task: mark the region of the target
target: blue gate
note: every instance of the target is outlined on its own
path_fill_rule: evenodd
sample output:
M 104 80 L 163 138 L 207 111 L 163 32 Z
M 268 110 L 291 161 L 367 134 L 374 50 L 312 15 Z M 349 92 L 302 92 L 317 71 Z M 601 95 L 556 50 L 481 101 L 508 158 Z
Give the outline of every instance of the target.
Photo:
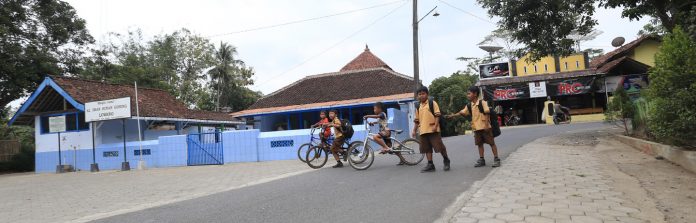
M 210 133 L 201 133 L 189 134 L 187 135 L 188 155 L 187 163 L 189 166 L 200 165 L 221 165 L 224 163 L 223 156 L 222 132 L 212 132 Z

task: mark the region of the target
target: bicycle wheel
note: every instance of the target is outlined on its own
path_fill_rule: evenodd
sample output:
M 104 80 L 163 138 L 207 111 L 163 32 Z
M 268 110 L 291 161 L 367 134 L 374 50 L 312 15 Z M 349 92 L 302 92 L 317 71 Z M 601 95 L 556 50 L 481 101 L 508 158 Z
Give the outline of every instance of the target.
M 316 169 L 323 167 L 327 162 L 328 158 L 328 154 L 327 151 L 320 147 L 316 146 L 311 146 L 313 147 L 310 147 L 306 154 L 306 159 L 305 157 L 306 162 L 311 168 Z
M 307 143 L 305 143 L 300 146 L 297 151 L 297 155 L 300 161 L 305 162 L 307 162 L 306 161 L 305 157 L 307 152 L 312 145 L 313 144 Z
M 348 153 L 350 157 L 349 156 L 348 162 L 350 166 L 357 170 L 365 170 L 369 168 L 373 164 L 374 160 L 374 153 L 372 149 L 371 149 L 369 145 L 365 145 L 361 142 L 354 144 L 350 148 Z
M 424 154 L 420 153 L 419 149 L 420 143 L 417 139 L 409 138 L 404 140 L 397 150 L 401 150 L 396 154 L 406 165 L 416 165 L 420 163 L 424 158 Z

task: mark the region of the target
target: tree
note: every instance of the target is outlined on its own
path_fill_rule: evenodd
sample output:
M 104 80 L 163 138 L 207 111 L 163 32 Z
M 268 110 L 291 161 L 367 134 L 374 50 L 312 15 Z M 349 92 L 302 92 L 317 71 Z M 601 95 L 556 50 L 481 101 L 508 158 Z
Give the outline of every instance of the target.
M 22 1 L 12 0 L 0 1 L 0 108 L 4 108 L 10 102 L 20 98 L 33 89 L 41 82 L 46 74 L 60 75 L 74 72 L 78 65 L 83 52 L 81 48 L 93 42 L 93 38 L 89 34 L 85 26 L 85 21 L 77 16 L 76 11 L 68 3 L 58 0 L 26 0 Z
M 476 83 L 478 79 L 478 75 L 473 75 L 470 73 L 459 71 L 447 77 L 440 77 L 434 80 L 429 87 L 430 95 L 438 102 L 442 114 L 452 114 L 457 112 L 464 108 L 468 101 L 466 97 L 468 88 Z M 450 136 L 464 133 L 468 123 L 465 118 L 459 118 L 448 120 L 446 126 L 443 126 L 442 132 L 444 136 Z
M 478 0 L 478 3 L 488 10 L 489 16 L 500 16 L 499 27 L 513 32 L 514 40 L 526 45 L 526 50 L 532 54 L 532 61 L 547 55 L 558 55 L 563 56 L 574 53 L 573 46 L 576 41 L 569 37 L 574 34 L 585 35 L 591 33 L 594 27 L 599 23 L 593 18 L 596 7 L 611 8 L 623 8 L 622 17 L 634 20 L 638 20 L 644 17 L 655 17 L 666 30 L 671 30 L 678 25 L 685 27 L 692 38 L 696 39 L 696 18 L 692 15 L 696 14 L 696 1 L 680 0 L 520 0 L 516 2 L 495 0 Z
M 215 102 L 215 110 L 218 111 L 220 107 L 230 107 L 233 109 L 242 109 L 251 105 L 244 102 L 243 103 L 244 97 L 238 97 L 242 94 L 248 94 L 240 89 L 253 84 L 253 80 L 250 78 L 255 74 L 252 68 L 247 67 L 243 61 L 235 59 L 237 52 L 236 47 L 221 42 L 219 47 L 215 52 L 215 60 L 216 66 L 212 69 L 208 71 L 211 81 L 210 86 L 215 92 L 216 101 Z M 254 102 L 259 98 L 252 95 Z
M 613 122 L 623 128 L 624 128 L 624 132 L 627 136 L 629 134 L 628 125 L 633 117 L 635 112 L 635 108 L 631 100 L 623 88 L 622 86 L 613 92 L 613 97 L 608 105 L 608 109 L 605 113 L 605 117 L 607 121 Z
M 677 27 L 672 33 L 665 36 L 661 47 L 655 58 L 655 66 L 649 72 L 650 86 L 647 91 L 650 104 L 648 110 L 648 129 L 656 138 L 669 143 L 692 146 L 696 145 L 696 42 L 687 35 L 681 28 Z

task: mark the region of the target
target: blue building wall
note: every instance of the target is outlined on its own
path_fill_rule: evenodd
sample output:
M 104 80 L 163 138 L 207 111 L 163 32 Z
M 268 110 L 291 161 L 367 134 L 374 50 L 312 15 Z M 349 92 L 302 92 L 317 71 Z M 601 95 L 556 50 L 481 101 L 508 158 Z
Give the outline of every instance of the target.
M 262 132 L 255 130 L 228 131 L 222 133 L 222 143 L 224 163 L 250 162 L 280 160 L 290 160 L 297 159 L 297 148 L 302 144 L 310 142 L 310 129 L 269 132 Z M 148 168 L 183 166 L 187 165 L 188 152 L 186 135 L 177 135 L 173 136 L 161 136 L 154 140 L 142 141 L 143 153 L 142 157 Z M 123 142 L 118 143 L 99 144 L 95 150 L 96 160 L 101 170 L 119 170 L 123 161 Z M 63 164 L 72 165 L 76 163 L 77 170 L 89 170 L 90 165 L 93 161 L 91 149 L 66 149 L 61 153 Z M 58 149 L 50 148 L 45 152 L 36 151 L 36 172 L 54 172 L 58 161 Z M 402 129 L 404 132 L 393 137 L 399 139 L 409 138 L 409 123 L 408 114 L 397 109 L 389 109 L 388 112 L 390 129 Z M 136 141 L 131 141 L 126 143 L 127 160 L 134 166 L 140 159 L 140 143 Z M 363 125 L 353 126 L 355 133 L 350 141 L 364 141 L 367 131 Z M 376 134 L 377 126 L 372 126 L 372 132 Z M 379 149 L 378 145 L 372 144 L 373 149 Z

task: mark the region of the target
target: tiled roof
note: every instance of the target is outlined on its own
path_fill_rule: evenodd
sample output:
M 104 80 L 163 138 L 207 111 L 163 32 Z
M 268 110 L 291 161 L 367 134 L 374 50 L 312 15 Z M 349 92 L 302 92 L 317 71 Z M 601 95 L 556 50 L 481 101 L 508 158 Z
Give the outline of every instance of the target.
M 594 58 L 590 63 L 590 67 L 595 69 L 602 70 L 607 70 L 605 69 L 601 69 L 601 67 L 617 59 L 620 59 L 620 57 L 627 56 L 626 54 L 637 47 L 644 41 L 649 39 L 654 40 L 658 40 L 659 42 L 659 37 L 654 35 L 643 35 L 637 39 L 626 44 L 616 49 L 601 56 Z
M 414 93 L 404 93 L 402 94 L 390 95 L 384 96 L 365 98 L 347 100 L 335 101 L 307 104 L 297 105 L 293 105 L 278 107 L 251 109 L 238 112 L 232 114 L 232 116 L 237 117 L 271 113 L 284 112 L 301 110 L 321 108 L 329 108 L 337 106 L 353 105 L 362 104 L 368 104 L 378 102 L 393 101 L 408 100 L 413 98 Z
M 337 101 L 366 98 L 409 93 L 413 94 L 414 83 L 412 78 L 395 72 L 393 70 L 385 68 L 371 68 L 373 69 L 355 70 L 309 76 L 302 79 L 260 99 L 248 109 L 269 108 Z
M 389 66 L 379 58 L 370 52 L 369 47 L 368 49 L 367 44 L 365 50 L 355 58 L 343 67 L 340 71 L 342 72 L 354 70 L 360 70 L 374 68 L 385 68 L 391 70 Z
M 142 117 L 176 118 L 183 119 L 213 120 L 220 121 L 233 121 L 237 120 L 226 113 L 195 110 L 188 109 L 186 105 L 164 90 L 138 87 L 138 96 L 140 115 Z M 61 76 L 51 76 L 51 79 L 57 83 L 61 88 L 78 102 L 82 104 L 88 102 L 104 100 L 127 97 L 131 97 L 132 116 L 136 116 L 135 107 L 135 94 L 134 87 L 130 85 L 113 84 L 101 82 Z

